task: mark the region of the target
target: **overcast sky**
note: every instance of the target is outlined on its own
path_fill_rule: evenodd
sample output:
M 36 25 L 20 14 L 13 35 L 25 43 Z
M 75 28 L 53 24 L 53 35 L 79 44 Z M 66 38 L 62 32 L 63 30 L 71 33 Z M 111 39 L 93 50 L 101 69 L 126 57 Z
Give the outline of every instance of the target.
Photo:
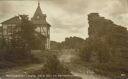
M 59 41 L 63 41 L 65 38 L 66 37 L 73 36 L 77 36 L 85 39 L 86 38 L 88 37 L 88 24 L 87 15 L 90 13 L 95 12 L 100 13 L 100 15 L 112 20 L 117 24 L 120 25 L 127 27 L 128 23 L 128 0 L 40 0 L 40 5 L 43 12 L 43 13 L 47 15 L 47 21 L 50 23 L 51 27 L 51 40 Z M 37 1 L 35 0 L 25 0 L 21 1 L 15 0 L 1 0 L 0 3 L 0 22 L 1 22 L 19 14 L 27 14 L 31 17 L 32 17 L 37 7 Z

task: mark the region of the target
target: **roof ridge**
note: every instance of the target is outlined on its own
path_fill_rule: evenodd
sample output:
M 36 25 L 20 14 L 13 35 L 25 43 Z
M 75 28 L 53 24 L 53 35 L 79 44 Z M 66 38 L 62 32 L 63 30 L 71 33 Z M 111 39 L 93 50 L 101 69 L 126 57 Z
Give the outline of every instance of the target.
M 20 20 L 19 16 L 15 16 L 1 23 L 2 24 L 7 24 L 5 23 L 9 24 L 7 23 L 12 23 L 12 24 L 17 22 L 15 21 L 19 22 Z

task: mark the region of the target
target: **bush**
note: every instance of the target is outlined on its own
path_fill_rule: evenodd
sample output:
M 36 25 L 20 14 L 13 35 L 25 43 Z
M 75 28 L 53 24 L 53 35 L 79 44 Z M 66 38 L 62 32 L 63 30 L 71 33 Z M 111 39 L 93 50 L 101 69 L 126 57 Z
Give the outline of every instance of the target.
M 29 52 L 21 48 L 14 48 L 16 49 L 6 50 L 1 50 L 0 53 L 0 60 L 1 64 L 0 62 L 0 68 L 12 67 L 26 64 L 31 63 L 38 63 L 38 60 Z
M 36 74 L 39 75 L 37 74 L 50 75 L 71 75 L 71 73 L 69 69 L 65 66 L 58 61 L 60 60 L 58 60 L 56 55 L 49 55 L 49 58 L 48 56 L 47 60 L 42 69 L 29 73 L 32 74 Z

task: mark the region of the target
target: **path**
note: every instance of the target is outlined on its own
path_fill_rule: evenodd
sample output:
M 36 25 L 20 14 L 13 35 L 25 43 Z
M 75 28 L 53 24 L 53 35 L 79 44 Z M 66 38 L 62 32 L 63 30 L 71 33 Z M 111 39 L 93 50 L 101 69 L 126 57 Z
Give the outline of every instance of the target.
M 73 70 L 73 71 L 70 69 L 71 70 L 73 75 L 78 76 L 79 76 L 83 79 L 110 79 L 103 76 L 96 75 L 94 72 L 90 71 L 89 70 L 85 72 L 86 71 L 82 72 L 84 71 L 78 72 Z M 69 66 L 69 62 L 70 63 L 72 59 L 76 57 L 76 52 L 73 50 L 63 50 L 62 52 L 62 56 L 61 54 L 59 58 L 62 63 L 67 63 Z M 72 67 L 73 67 L 73 66 L 72 65 Z
M 12 74 L 17 74 L 17 76 L 19 75 L 20 76 L 26 76 L 26 74 L 33 71 L 40 70 L 43 66 L 43 64 L 30 64 L 32 65 L 28 65 L 23 67 L 24 66 L 20 67 L 14 68 L 13 69 L 3 70 L 3 72 L 1 71 L 0 75 L 2 75 L 2 74 L 5 75 L 11 75 L 16 76 Z M 59 56 L 59 60 L 63 63 L 68 63 L 68 65 L 71 61 L 71 59 L 75 57 L 74 51 L 72 50 L 67 50 L 63 51 L 63 53 Z M 94 73 L 88 72 L 90 73 L 79 72 L 75 72 L 71 70 L 73 75 L 75 76 L 79 76 L 83 78 L 84 79 L 108 79 L 108 78 L 101 76 L 95 75 Z M 31 78 L 30 76 L 29 78 L 27 77 L 15 77 L 3 78 L 3 76 L 0 78 L 1 79 L 37 79 L 33 77 Z M 41 57 L 39 58 L 42 58 L 41 54 L 42 55 L 41 53 L 36 54 L 38 53 L 35 53 L 36 57 L 37 55 Z

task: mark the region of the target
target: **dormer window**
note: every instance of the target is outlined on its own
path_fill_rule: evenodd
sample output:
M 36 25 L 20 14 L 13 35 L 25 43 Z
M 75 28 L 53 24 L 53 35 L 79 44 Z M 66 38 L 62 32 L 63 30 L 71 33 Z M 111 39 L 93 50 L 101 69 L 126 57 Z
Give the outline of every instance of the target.
M 38 19 L 41 17 L 37 16 L 37 20 Z

